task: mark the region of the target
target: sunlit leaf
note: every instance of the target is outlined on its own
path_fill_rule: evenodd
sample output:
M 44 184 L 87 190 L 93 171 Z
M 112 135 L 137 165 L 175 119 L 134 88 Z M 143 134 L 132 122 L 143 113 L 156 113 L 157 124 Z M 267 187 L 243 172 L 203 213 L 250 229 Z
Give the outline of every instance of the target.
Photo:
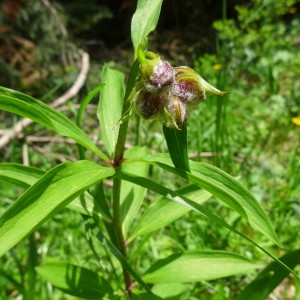
M 204 206 L 200 205 L 189 199 L 185 196 L 162 185 L 157 183 L 150 179 L 142 177 L 137 177 L 136 175 L 132 174 L 125 173 L 121 171 L 116 171 L 115 177 L 118 178 L 129 181 L 142 186 L 148 189 L 165 197 L 170 200 L 181 204 L 182 205 L 191 209 L 199 214 L 206 216 L 210 220 L 211 220 L 233 232 L 237 234 L 257 247 L 274 260 L 284 268 L 290 272 L 298 278 L 298 275 L 290 268 L 273 255 L 263 247 L 250 238 L 249 238 L 241 232 L 227 223 L 221 218 L 210 211 Z
M 146 156 L 143 160 L 148 162 L 184 178 L 208 191 L 222 201 L 249 221 L 251 226 L 265 235 L 278 245 L 280 243 L 269 218 L 259 203 L 251 193 L 230 175 L 219 169 L 207 163 L 189 161 L 192 173 L 187 172 L 174 168 L 168 155 L 160 154 Z
M 16 244 L 28 234 L 40 226 L 44 222 L 63 208 L 92 185 L 114 174 L 114 169 L 103 167 L 88 161 L 80 161 L 75 163 L 67 162 L 59 165 L 49 171 L 44 175 L 34 184 L 29 188 L 25 192 L 21 197 L 16 200 L 0 218 L 0 255 L 2 255 Z
M 26 188 L 27 188 L 36 182 L 44 173 L 42 170 L 33 167 L 25 166 L 21 164 L 11 163 L 4 163 L 0 164 L 0 182 L 9 182 L 21 187 Z
M 19 187 L 28 188 L 40 179 L 45 173 L 41 170 L 33 167 L 25 166 L 21 164 L 9 163 L 2 163 L 0 166 L 0 182 L 8 182 L 13 184 Z M 76 212 L 87 215 L 91 215 L 99 213 L 99 212 L 96 208 L 94 203 L 93 198 L 88 192 L 84 192 L 84 199 L 77 198 L 70 203 L 67 207 Z
M 102 72 L 102 80 L 105 84 L 101 92 L 100 97 L 97 114 L 100 124 L 102 140 L 108 153 L 112 157 L 114 152 L 117 141 L 119 130 L 119 126 L 115 126 L 121 117 L 122 113 L 125 90 L 124 83 L 124 74 L 118 71 L 111 68 L 107 65 L 104 65 Z
M 109 162 L 109 158 L 95 145 L 92 142 L 86 134 L 68 118 L 59 112 L 42 102 L 22 93 L 2 87 L 0 87 L 0 109 L 28 118 L 54 131 L 63 136 L 69 137 L 78 143 L 92 151 L 100 157 L 108 162 Z
M 162 3 L 162 0 L 150 0 L 152 1 L 144 0 L 138 0 L 136 10 L 132 18 L 131 27 L 131 36 L 134 49 L 136 58 L 137 54 L 138 45 L 142 45 L 143 48 L 145 48 L 147 44 L 147 38 L 149 33 L 155 29 L 158 22 L 159 17 Z
M 172 255 L 164 259 L 158 261 L 152 266 L 150 268 L 143 277 L 143 280 L 148 283 L 175 283 L 196 282 L 204 280 L 211 280 L 234 275 L 248 273 L 264 266 L 262 264 L 254 263 L 242 256 L 232 253 L 217 251 L 200 251 L 198 252 L 194 252 Z

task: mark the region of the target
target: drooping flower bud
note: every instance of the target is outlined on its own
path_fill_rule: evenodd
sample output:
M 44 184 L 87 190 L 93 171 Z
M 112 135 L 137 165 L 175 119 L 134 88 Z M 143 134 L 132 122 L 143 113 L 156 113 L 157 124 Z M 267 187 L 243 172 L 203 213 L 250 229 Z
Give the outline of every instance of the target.
M 168 62 L 161 60 L 159 55 L 148 51 L 144 52 L 140 46 L 137 54 L 140 65 L 140 73 L 136 80 L 136 84 L 128 100 L 131 104 L 131 108 L 145 119 L 154 119 L 159 121 L 169 127 L 173 127 L 177 129 L 187 121 L 190 111 L 198 104 L 206 99 L 206 92 L 211 92 L 218 95 L 223 95 L 229 93 L 218 90 L 207 82 L 191 68 L 183 66 L 173 68 Z M 121 120 L 130 117 L 130 111 L 127 115 L 123 116 Z
M 140 47 L 138 50 L 138 59 L 140 63 L 140 68 L 141 72 L 140 79 L 146 90 L 150 92 L 157 93 L 161 92 L 161 90 L 171 85 L 174 79 L 175 72 L 169 63 L 160 59 L 159 55 L 148 51 L 144 52 Z
M 184 102 L 178 97 L 170 94 L 167 104 L 165 108 L 168 114 L 168 117 L 161 121 L 168 127 L 175 127 L 176 129 L 180 129 L 178 128 L 185 123 L 188 117 L 188 105 Z
M 139 94 L 137 96 L 135 104 L 135 111 L 139 114 L 145 119 L 149 119 L 157 117 L 159 115 L 161 110 L 164 106 L 167 99 L 166 95 L 164 94 L 151 93 L 151 92 L 145 90 L 141 90 Z
M 175 73 L 175 79 L 172 85 L 172 94 L 173 94 L 181 98 L 185 101 L 190 104 L 197 104 L 201 102 L 206 99 L 206 91 L 211 92 L 215 94 L 221 95 L 228 94 L 228 92 L 223 92 L 215 88 L 208 83 L 199 75 L 192 69 L 188 67 L 182 66 L 180 67 L 174 67 Z

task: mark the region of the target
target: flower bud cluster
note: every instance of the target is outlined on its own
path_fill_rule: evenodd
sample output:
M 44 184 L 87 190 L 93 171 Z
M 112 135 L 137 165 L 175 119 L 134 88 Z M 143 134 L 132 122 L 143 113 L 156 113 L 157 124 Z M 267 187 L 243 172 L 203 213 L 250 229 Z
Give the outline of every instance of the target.
M 220 95 L 228 94 L 226 92 L 222 92 L 210 85 L 192 69 L 184 66 L 178 67 L 172 67 L 168 62 L 161 60 L 159 56 L 152 52 L 145 52 L 139 48 L 138 57 L 140 64 L 140 73 L 137 79 L 135 88 L 131 97 L 133 102 L 134 111 L 140 115 L 145 119 L 154 119 L 158 120 L 168 127 L 173 127 L 177 129 L 187 121 L 190 112 L 194 106 L 204 101 L 206 97 L 205 92 L 208 91 Z

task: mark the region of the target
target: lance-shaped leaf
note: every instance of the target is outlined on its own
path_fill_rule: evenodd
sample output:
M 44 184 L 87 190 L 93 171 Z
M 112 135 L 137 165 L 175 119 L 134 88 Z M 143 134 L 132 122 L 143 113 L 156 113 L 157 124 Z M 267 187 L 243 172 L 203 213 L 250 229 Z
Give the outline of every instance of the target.
M 263 208 L 251 193 L 243 186 L 231 176 L 223 171 L 209 164 L 200 162 L 194 162 L 190 161 L 190 166 L 193 173 L 186 172 L 172 167 L 172 163 L 168 155 L 160 154 L 154 154 L 143 158 L 144 161 L 150 163 L 189 180 L 191 182 L 205 189 L 214 195 L 242 216 L 248 220 L 251 226 L 262 233 L 278 245 L 280 243 L 269 218 Z
M 38 181 L 45 173 L 45 172 L 39 169 L 33 167 L 25 166 L 21 164 L 9 163 L 2 163 L 0 166 L 0 182 L 7 182 L 26 189 Z M 84 192 L 84 199 L 77 198 L 68 205 L 67 207 L 76 212 L 87 215 L 91 215 L 95 214 L 99 215 L 99 211 L 95 205 L 93 198 L 88 192 Z
M 193 252 L 174 255 L 158 261 L 149 269 L 143 277 L 143 280 L 148 283 L 175 283 L 196 282 L 204 280 L 211 280 L 233 275 L 249 273 L 256 269 L 263 267 L 263 265 L 251 262 L 250 260 L 237 254 L 219 251 L 200 251 L 198 252 Z
M 119 126 L 115 126 L 120 119 L 122 114 L 123 104 L 125 91 L 124 84 L 124 74 L 105 65 L 102 71 L 102 81 L 106 83 L 102 90 L 100 95 L 100 99 L 97 111 L 97 115 L 100 123 L 102 139 L 105 146 L 106 150 L 112 158 L 114 152 L 118 137 L 119 130 Z
M 192 201 L 185 196 L 176 191 L 174 191 L 149 179 L 143 177 L 139 177 L 133 174 L 125 173 L 121 171 L 116 171 L 115 177 L 128 181 L 133 182 L 159 194 L 167 198 L 172 201 L 179 203 L 195 211 L 200 214 L 205 216 L 211 220 L 228 229 L 237 234 L 254 245 L 261 250 L 266 254 L 273 259 L 285 269 L 292 273 L 298 278 L 298 275 L 289 267 L 274 256 L 263 247 L 259 245 L 253 240 L 249 238 L 239 231 L 227 223 L 223 219 L 209 211 L 208 209 L 201 205 Z M 274 238 L 277 238 L 276 233 Z M 171 160 L 169 163 L 171 164 Z
M 92 151 L 107 162 L 109 162 L 109 158 L 95 145 L 92 142 L 86 134 L 68 118 L 54 109 L 48 106 L 42 102 L 22 93 L 2 87 L 0 87 L 0 109 L 28 118 L 54 131 L 63 136 L 69 137 L 78 143 Z
M 115 173 L 114 169 L 100 166 L 90 161 L 80 161 L 75 163 L 67 162 L 59 165 L 49 171 L 39 180 L 28 189 L 16 200 L 0 218 L 0 255 L 2 255 L 18 243 L 23 238 L 28 234 L 40 226 L 44 222 L 59 211 L 91 186 L 96 183 L 106 178 L 111 176 Z
M 3 163 L 1 164 L 0 165 L 0 182 L 8 182 L 24 188 L 27 188 L 36 182 L 44 173 L 42 170 L 33 167 L 25 166 L 21 164 L 11 163 Z
M 134 49 L 136 58 L 137 54 L 137 50 L 140 44 L 144 49 L 147 45 L 147 37 L 149 33 L 155 29 L 158 22 L 159 17 L 162 3 L 162 0 L 150 0 L 152 1 L 144 0 L 138 0 L 137 7 L 135 12 L 132 18 L 131 27 L 131 36 Z
M 163 130 L 170 156 L 175 167 L 182 170 L 186 171 L 190 171 L 188 156 L 187 137 L 187 129 L 186 124 L 185 124 L 181 126 L 180 130 L 175 129 L 177 128 L 170 128 L 163 125 Z

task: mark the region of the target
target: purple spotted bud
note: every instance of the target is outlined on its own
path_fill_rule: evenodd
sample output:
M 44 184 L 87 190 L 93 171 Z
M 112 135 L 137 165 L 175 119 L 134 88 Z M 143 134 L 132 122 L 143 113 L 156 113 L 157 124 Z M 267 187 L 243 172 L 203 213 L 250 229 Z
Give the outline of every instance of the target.
M 179 97 L 175 96 L 170 96 L 167 103 L 166 107 L 165 107 L 167 112 L 169 116 L 163 120 L 161 121 L 168 127 L 174 127 L 178 129 L 179 129 L 179 126 L 183 125 L 186 121 L 188 117 L 188 107 L 186 103 L 182 101 Z
M 149 78 L 145 80 L 145 88 L 150 92 L 159 92 L 163 89 L 171 85 L 174 79 L 175 72 L 174 70 L 168 62 L 160 60 L 158 64 L 153 68 L 153 71 Z
M 192 69 L 184 66 L 174 68 L 167 62 L 160 59 L 159 55 L 146 51 L 145 53 L 141 47 L 138 50 L 138 59 L 140 63 L 140 73 L 136 81 L 136 84 L 128 100 L 132 105 L 133 111 L 139 114 L 145 119 L 154 119 L 159 121 L 169 127 L 173 127 L 177 129 L 187 121 L 190 112 L 194 106 L 205 100 L 206 96 L 206 92 L 210 92 L 220 95 L 228 94 L 213 87 Z
M 174 79 L 175 72 L 171 65 L 167 62 L 160 59 L 159 55 L 148 51 L 144 52 L 140 47 L 138 50 L 138 59 L 140 63 L 140 75 L 139 80 L 146 90 L 150 92 L 157 93 L 161 92 L 165 88 L 171 85 Z
M 202 87 L 199 81 L 198 77 L 199 75 L 191 69 L 187 67 L 175 67 L 174 69 L 176 73 L 174 82 L 172 83 L 171 90 L 172 94 L 179 97 L 182 101 L 191 104 L 197 104 L 204 100 L 205 100 L 205 91 Z
M 136 99 L 135 105 L 135 109 L 137 113 L 141 115 L 144 119 L 149 119 L 157 117 L 165 104 L 165 102 L 167 99 L 165 94 L 162 94 L 152 93 L 145 90 L 141 90 Z

